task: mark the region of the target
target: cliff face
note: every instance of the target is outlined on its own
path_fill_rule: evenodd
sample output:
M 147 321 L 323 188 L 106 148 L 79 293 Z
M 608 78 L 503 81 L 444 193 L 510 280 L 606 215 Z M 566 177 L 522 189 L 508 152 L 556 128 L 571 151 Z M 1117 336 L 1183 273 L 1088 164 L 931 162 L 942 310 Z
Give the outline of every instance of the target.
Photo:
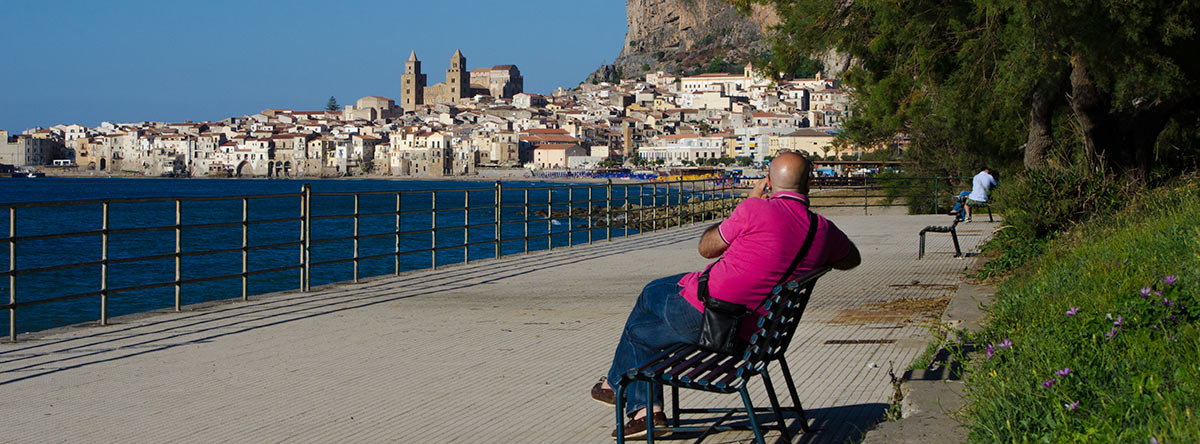
M 673 72 L 691 72 L 702 70 L 716 60 L 720 59 L 740 67 L 756 54 L 768 49 L 769 45 L 764 38 L 767 27 L 778 22 L 773 10 L 757 6 L 749 17 L 743 15 L 723 0 L 626 0 L 628 30 L 621 53 L 613 65 L 603 66 L 587 80 L 615 80 L 618 74 L 629 77 L 645 72 L 662 69 Z
M 648 71 L 663 70 L 674 73 L 691 74 L 704 71 L 716 62 L 726 61 L 726 71 L 740 72 L 742 67 L 757 54 L 767 51 L 770 45 L 766 38 L 770 26 L 778 24 L 778 18 L 773 9 L 756 5 L 749 16 L 743 15 L 724 0 L 626 0 L 628 31 L 619 57 L 610 65 L 602 66 L 588 77 L 587 81 L 614 81 L 624 77 L 633 77 Z M 831 52 L 820 56 L 828 75 L 842 72 L 850 60 Z

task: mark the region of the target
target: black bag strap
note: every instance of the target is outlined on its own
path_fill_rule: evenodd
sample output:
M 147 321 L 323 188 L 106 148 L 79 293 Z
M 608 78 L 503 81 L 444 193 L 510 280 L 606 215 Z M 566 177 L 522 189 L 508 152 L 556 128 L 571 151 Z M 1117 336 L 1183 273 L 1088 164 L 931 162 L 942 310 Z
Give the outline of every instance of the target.
M 781 277 L 776 286 L 783 284 L 788 280 L 802 259 L 811 247 L 815 238 L 817 225 L 818 221 L 815 214 L 806 208 L 809 218 L 809 225 L 806 238 L 800 249 L 786 271 Z M 709 297 L 709 290 L 708 286 L 709 272 L 716 262 L 708 266 L 700 276 L 698 280 L 698 298 L 702 305 Z M 765 297 L 754 310 L 755 311 L 765 303 L 766 299 Z

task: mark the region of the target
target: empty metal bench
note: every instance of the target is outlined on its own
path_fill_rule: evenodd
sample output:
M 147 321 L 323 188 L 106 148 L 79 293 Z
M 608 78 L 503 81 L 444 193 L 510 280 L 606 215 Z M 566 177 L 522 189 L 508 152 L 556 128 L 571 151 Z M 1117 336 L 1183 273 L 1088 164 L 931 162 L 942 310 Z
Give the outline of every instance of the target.
M 768 313 L 758 320 L 759 329 L 742 355 L 735 356 L 708 351 L 691 344 L 679 344 L 641 366 L 624 374 L 614 386 L 616 398 L 617 442 L 624 443 L 624 412 L 627 386 L 636 381 L 648 381 L 648 406 L 654 403 L 654 384 L 670 385 L 673 407 L 670 430 L 674 432 L 702 432 L 697 442 L 715 431 L 739 429 L 732 426 L 722 426 L 723 422 L 739 412 L 746 412 L 758 444 L 766 443 L 756 412 L 773 412 L 785 441 L 790 442 L 791 436 L 784 422 L 783 411 L 790 410 L 797 414 L 803 432 L 811 431 L 784 355 L 793 336 L 818 278 L 827 272 L 829 268 L 821 268 L 774 288 L 764 305 Z M 679 406 L 679 388 L 719 393 L 740 393 L 744 408 L 685 409 Z M 792 406 L 781 407 L 767 368 L 771 361 L 778 361 L 793 402 Z M 747 390 L 749 379 L 761 374 L 772 408 L 754 408 Z M 680 414 L 725 413 L 709 426 L 681 426 Z M 653 443 L 654 428 L 653 421 L 648 420 L 646 439 Z
M 919 254 L 918 259 L 922 258 L 925 252 L 926 232 L 943 233 L 950 233 L 952 237 L 955 253 L 954 257 L 959 257 L 962 255 L 957 235 L 956 227 L 960 221 L 959 217 L 955 214 L 953 223 L 948 226 L 928 226 L 922 229 L 919 233 L 920 240 L 919 245 Z

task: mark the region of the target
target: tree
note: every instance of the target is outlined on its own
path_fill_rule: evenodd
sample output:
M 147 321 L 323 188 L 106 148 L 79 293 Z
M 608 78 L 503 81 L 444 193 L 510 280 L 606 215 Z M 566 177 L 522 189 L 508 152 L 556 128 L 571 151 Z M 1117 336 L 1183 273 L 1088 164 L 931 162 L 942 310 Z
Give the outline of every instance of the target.
M 334 96 L 330 96 L 330 97 L 326 104 L 325 109 L 329 111 L 337 111 L 341 109 L 341 108 Z
M 1035 2 L 1012 0 L 979 0 L 971 3 L 940 0 L 889 1 L 885 0 L 731 0 L 745 11 L 753 3 L 773 5 L 782 20 L 772 34 L 772 70 L 790 72 L 804 57 L 833 50 L 852 56 L 854 62 L 842 79 L 856 99 L 851 119 L 846 120 L 844 137 L 861 146 L 874 146 L 900 132 L 910 135 L 909 157 L 927 172 L 962 174 L 982 164 L 1020 166 L 1033 169 L 1075 164 L 1140 181 L 1148 178 L 1158 159 L 1168 151 L 1196 154 L 1193 136 L 1200 128 L 1196 115 L 1200 112 L 1200 65 L 1194 55 L 1200 51 L 1195 19 L 1200 16 L 1200 4 L 1189 2 L 1160 3 L 1141 0 L 1050 0 Z

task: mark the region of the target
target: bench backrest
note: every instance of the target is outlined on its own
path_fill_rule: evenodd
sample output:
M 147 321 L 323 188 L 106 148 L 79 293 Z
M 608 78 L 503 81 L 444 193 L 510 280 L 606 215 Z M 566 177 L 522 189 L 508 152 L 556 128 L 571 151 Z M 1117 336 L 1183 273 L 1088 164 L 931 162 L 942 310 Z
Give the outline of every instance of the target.
M 821 268 L 808 273 L 796 279 L 787 282 L 774 288 L 764 305 L 768 312 L 758 320 L 759 329 L 751 339 L 751 343 L 744 355 L 745 370 L 755 373 L 760 372 L 766 364 L 783 356 L 791 342 L 818 278 L 828 272 L 830 268 Z

